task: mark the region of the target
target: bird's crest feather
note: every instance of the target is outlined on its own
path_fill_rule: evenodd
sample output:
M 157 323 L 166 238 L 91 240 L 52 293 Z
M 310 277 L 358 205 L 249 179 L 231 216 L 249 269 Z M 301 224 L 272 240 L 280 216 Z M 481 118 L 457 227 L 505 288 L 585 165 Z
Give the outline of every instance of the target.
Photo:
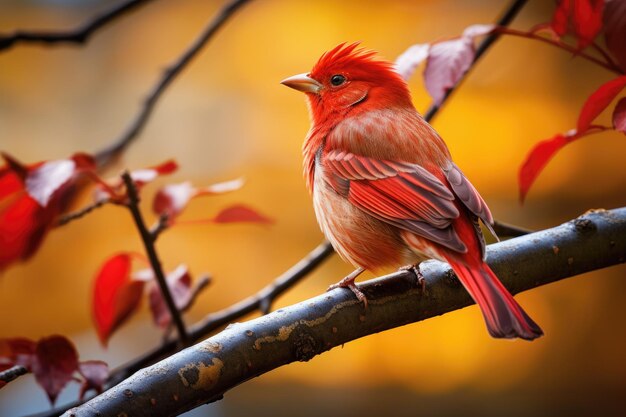
M 373 50 L 359 47 L 360 42 L 348 43 L 344 42 L 323 54 L 313 68 L 311 74 L 314 78 L 318 74 L 323 74 L 327 75 L 333 71 L 337 72 L 362 70 L 366 70 L 370 73 L 382 72 L 387 74 L 394 71 L 392 64 L 386 61 L 376 59 L 377 52 Z

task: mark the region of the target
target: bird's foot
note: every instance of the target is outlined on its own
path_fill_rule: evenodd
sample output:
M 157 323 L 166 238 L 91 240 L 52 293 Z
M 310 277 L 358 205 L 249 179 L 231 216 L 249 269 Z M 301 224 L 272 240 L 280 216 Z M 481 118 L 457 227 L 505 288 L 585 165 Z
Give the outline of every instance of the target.
M 358 268 L 351 273 L 340 281 L 339 282 L 328 287 L 327 292 L 337 288 L 347 288 L 352 291 L 359 301 L 363 303 L 365 308 L 369 307 L 368 306 L 368 301 L 364 293 L 359 289 L 355 283 L 355 279 L 363 272 L 364 272 L 364 268 Z
M 423 294 L 424 293 L 426 292 L 426 281 L 420 269 L 420 263 L 416 263 L 416 264 L 407 265 L 399 268 L 399 270 L 404 271 L 412 271 L 415 276 L 419 287 Z

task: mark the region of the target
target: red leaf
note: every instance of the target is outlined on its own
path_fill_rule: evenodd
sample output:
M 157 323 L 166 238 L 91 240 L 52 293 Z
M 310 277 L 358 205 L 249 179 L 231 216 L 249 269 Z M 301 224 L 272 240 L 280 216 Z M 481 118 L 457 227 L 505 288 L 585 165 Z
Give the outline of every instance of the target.
M 48 161 L 33 170 L 30 170 L 25 180 L 26 189 L 30 196 L 43 207 L 47 206 L 54 193 L 69 182 L 76 173 L 76 163 L 69 158 L 64 160 Z
M 106 346 L 109 338 L 114 331 L 129 318 L 139 305 L 145 281 L 131 279 L 130 273 L 131 269 L 131 256 L 127 253 L 120 253 L 109 258 L 102 266 L 96 277 L 93 295 L 93 316 L 101 343 Z
M 6 197 L 19 191 L 23 189 L 23 182 L 15 172 L 8 167 L 6 166 L 0 168 L 0 201 Z
M 602 28 L 602 19 L 604 4 L 604 0 L 573 0 L 574 7 L 572 19 L 574 27 L 574 31 L 578 39 L 578 48 L 583 49 L 591 44 Z
M 607 48 L 616 59 L 622 71 L 626 72 L 626 2 L 622 0 L 606 0 L 603 17 L 604 23 L 604 34 Z
M 435 104 L 439 105 L 443 99 L 447 91 L 456 84 L 470 67 L 475 57 L 474 37 L 484 35 L 494 30 L 494 25 L 474 25 L 467 28 L 461 37 L 454 39 L 436 43 L 430 46 L 429 55 L 424 73 L 424 77 L 426 88 L 433 99 Z
M 572 131 L 565 135 L 559 134 L 547 140 L 537 143 L 527 156 L 519 171 L 520 202 L 523 202 L 531 186 L 539 174 L 556 152 L 568 143 L 576 139 L 576 132 Z
M 468 38 L 462 37 L 460 38 L 437 43 L 431 46 L 429 56 L 424 73 L 424 77 L 426 88 L 433 99 L 435 104 L 439 105 L 443 99 L 447 91 L 452 88 L 468 69 L 473 61 L 475 52 L 472 40 Z
M 96 170 L 96 165 L 94 159 L 89 155 L 82 153 L 78 153 L 67 159 L 48 161 L 27 166 L 22 164 L 10 156 L 3 153 L 2 155 L 7 164 L 7 168 L 14 172 L 17 177 L 23 181 L 25 188 L 29 195 L 43 207 L 47 206 L 52 197 L 74 178 L 77 173 Z
M 79 152 L 71 156 L 71 158 L 75 163 L 78 171 L 95 171 L 97 168 L 97 164 L 93 156 L 85 153 Z
M 22 365 L 30 371 L 31 370 L 36 348 L 36 343 L 30 339 L 22 338 L 11 338 L 9 339 L 0 339 L 0 367 L 9 368 L 16 365 Z
M 41 339 L 37 342 L 24 338 L 0 339 L 0 371 L 16 365 L 21 365 L 33 372 L 39 385 L 46 391 L 52 404 L 54 403 L 58 395 L 68 382 L 74 379 L 73 373 L 78 370 L 84 377 L 81 389 L 81 400 L 86 390 L 94 389 L 100 393 L 108 375 L 108 367 L 106 363 L 101 361 L 87 361 L 78 363 L 78 355 L 72 343 L 63 336 L 56 335 Z M 1 388 L 5 384 L 0 384 Z
M 33 372 L 38 383 L 47 393 L 50 401 L 53 405 L 61 390 L 64 388 L 67 383 L 73 379 L 73 373 L 78 370 L 78 355 L 72 343 L 66 338 L 62 336 L 52 336 L 50 337 L 41 339 L 37 344 L 36 351 L 36 360 L 33 365 Z
M 417 44 L 411 46 L 396 59 L 395 64 L 396 71 L 400 74 L 403 79 L 408 80 L 413 74 L 421 63 L 428 58 L 430 44 Z
M 614 110 L 612 118 L 613 126 L 616 130 L 626 134 L 626 96 L 618 102 Z
M 207 187 L 198 188 L 198 195 L 212 195 L 221 194 L 237 190 L 243 187 L 244 181 L 241 177 L 237 179 L 231 180 L 206 186 Z
M 138 189 L 155 180 L 158 176 L 170 174 L 177 170 L 179 166 L 172 159 L 155 166 L 131 171 L 129 175 Z M 114 201 L 122 202 L 126 199 L 125 186 L 120 176 L 100 182 L 94 193 L 94 201 L 97 202 L 110 199 Z
M 89 361 L 84 361 L 79 363 L 79 373 L 85 378 L 81 385 L 80 394 L 80 399 L 82 401 L 86 392 L 91 389 L 95 390 L 98 394 L 102 393 L 104 384 L 109 375 L 109 369 L 107 363 L 97 360 L 91 360 Z
M 169 289 L 177 309 L 181 311 L 188 307 L 193 295 L 191 286 L 192 279 L 186 266 L 181 264 L 177 269 L 169 273 L 166 278 Z M 164 329 L 169 326 L 171 319 L 171 315 L 157 283 L 154 281 L 150 283 L 149 296 L 150 307 L 155 324 Z
M 212 220 L 216 223 L 248 222 L 252 222 L 269 224 L 274 222 L 271 219 L 244 205 L 234 205 L 223 210 Z
M 171 220 L 182 212 L 191 198 L 195 197 L 197 190 L 189 181 L 178 184 L 172 184 L 165 186 L 158 191 L 153 201 L 153 211 L 159 215 L 168 215 Z
M 39 163 L 25 166 L 6 154 L 2 154 L 8 165 L 0 168 L 0 270 L 19 260 L 26 260 L 36 252 L 48 231 L 77 194 L 77 188 L 74 184 L 75 174 L 96 168 L 90 155 L 76 154 L 70 159 Z
M 23 366 L 30 372 L 32 368 L 36 346 L 35 342 L 24 338 L 12 338 L 10 339 L 0 339 L 0 371 L 3 371 L 17 365 Z M 8 383 L 4 381 L 0 381 L 0 389 Z
M 489 34 L 495 30 L 496 26 L 493 24 L 475 24 L 466 28 L 463 32 L 462 36 L 464 37 L 473 38 Z
M 243 184 L 242 178 L 215 184 L 202 188 L 196 188 L 189 182 L 185 182 L 178 184 L 170 184 L 160 189 L 153 201 L 153 210 L 156 214 L 161 215 L 167 214 L 172 219 L 177 216 L 184 210 L 191 199 L 199 196 L 220 194 L 232 191 L 240 188 Z
M 150 168 L 153 169 L 160 175 L 163 175 L 170 174 L 174 172 L 178 169 L 178 165 L 176 161 L 174 160 L 169 160 L 157 165 Z
M 556 8 L 551 24 L 553 31 L 562 37 L 570 31 L 570 22 L 573 29 L 573 33 L 576 37 L 578 41 L 578 48 L 583 49 L 591 44 L 602 28 L 602 18 L 605 0 L 562 0 Z
M 583 133 L 588 130 L 594 120 L 611 102 L 621 91 L 626 85 L 626 76 L 620 76 L 602 85 L 593 93 L 591 95 L 584 104 L 578 119 L 577 128 L 578 132 Z
M 553 16 L 552 20 L 551 25 L 555 33 L 556 33 L 560 36 L 564 36 L 568 30 L 568 24 L 571 6 L 571 0 L 561 0 L 556 9 Z
M 58 217 L 59 211 L 58 204 L 44 208 L 22 191 L 0 201 L 0 271 L 12 263 L 19 260 L 26 260 L 36 252 L 54 221 Z
M 158 176 L 170 174 L 174 172 L 178 169 L 177 163 L 173 160 L 169 160 L 167 161 L 155 166 L 147 168 L 132 171 L 130 175 L 133 180 L 138 186 L 142 186 L 156 179 Z

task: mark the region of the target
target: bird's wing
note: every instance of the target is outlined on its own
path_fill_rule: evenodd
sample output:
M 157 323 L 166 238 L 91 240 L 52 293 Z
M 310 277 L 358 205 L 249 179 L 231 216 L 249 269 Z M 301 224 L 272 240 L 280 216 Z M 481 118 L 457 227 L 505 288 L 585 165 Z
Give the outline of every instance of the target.
M 491 213 L 487 205 L 478 192 L 455 164 L 451 162 L 447 168 L 444 168 L 444 172 L 453 192 L 466 207 L 475 215 L 480 218 L 493 235 L 497 238 L 496 234 L 492 227 L 494 221 Z
M 497 235 L 493 228 L 494 221 L 490 211 L 487 205 L 478 192 L 455 164 L 450 162 L 449 166 L 443 169 L 445 176 L 454 193 L 463 204 L 473 215 L 471 220 L 476 235 L 479 240 L 482 260 L 486 259 L 486 245 L 484 237 L 480 228 L 479 218 L 494 237 L 499 240 Z
M 327 153 L 323 161 L 326 180 L 336 191 L 357 207 L 380 220 L 430 240 L 457 252 L 466 253 L 468 249 L 452 226 L 453 220 L 459 217 L 460 213 L 455 202 L 455 192 L 429 171 L 418 164 L 373 159 L 343 151 L 334 150 Z

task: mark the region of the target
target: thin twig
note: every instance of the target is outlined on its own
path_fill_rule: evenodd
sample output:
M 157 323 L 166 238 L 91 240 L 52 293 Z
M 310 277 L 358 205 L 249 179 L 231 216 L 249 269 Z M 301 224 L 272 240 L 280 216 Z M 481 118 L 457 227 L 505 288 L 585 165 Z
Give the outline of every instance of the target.
M 169 224 L 169 216 L 166 212 L 159 217 L 159 218 L 155 224 L 151 227 L 150 232 L 151 236 L 155 242 L 160 235 L 160 234 L 168 228 Z
M 536 40 L 555 46 L 566 51 L 570 52 L 576 56 L 585 59 L 610 71 L 619 74 L 623 74 L 623 71 L 618 67 L 610 62 L 603 61 L 585 52 L 580 50 L 576 47 L 566 44 L 560 41 L 545 37 L 532 33 L 504 27 L 498 27 L 494 33 L 504 34 L 514 36 Z
M 301 280 L 323 262 L 326 256 L 334 252 L 330 243 L 324 241 L 305 257 L 284 273 L 254 295 L 243 300 L 236 304 L 217 312 L 210 314 L 201 322 L 193 326 L 193 331 L 201 337 L 224 325 L 234 321 L 249 313 L 259 310 L 264 313 L 268 312 L 273 301 L 276 298 Z
M 150 263 L 160 289 L 178 333 L 180 342 L 186 346 L 189 341 L 189 336 L 186 329 L 180 312 L 176 306 L 167 283 L 154 243 L 154 238 L 146 226 L 142 215 L 139 209 L 139 195 L 128 170 L 122 174 L 122 178 L 126 186 L 129 200 L 128 208 L 131 212 L 137 228 L 139 231 Z
M 41 43 L 45 44 L 70 43 L 84 44 L 94 32 L 103 27 L 117 18 L 153 0 L 129 0 L 118 5 L 96 16 L 76 29 L 67 31 L 30 31 L 18 30 L 9 35 L 0 36 L 0 51 L 11 47 L 18 43 Z
M 201 34 L 181 56 L 171 65 L 165 70 L 162 77 L 149 94 L 145 100 L 141 109 L 122 136 L 116 140 L 113 144 L 97 153 L 95 157 L 97 163 L 101 166 L 108 164 L 134 140 L 142 130 L 152 113 L 157 102 L 167 88 L 171 83 L 202 49 L 213 36 L 237 10 L 251 0 L 230 0 L 218 13 L 211 21 Z
M 94 210 L 97 209 L 110 202 L 108 199 L 102 199 L 90 205 L 84 207 L 74 212 L 72 212 L 62 216 L 58 221 L 56 227 L 63 226 L 88 214 Z
M 473 60 L 469 68 L 466 72 L 445 94 L 439 105 L 435 104 L 431 105 L 424 115 L 424 119 L 430 123 L 452 93 L 460 86 L 477 62 L 501 35 L 496 31 L 495 31 L 486 36 L 485 39 L 478 46 Z M 527 2 L 527 0 L 513 0 L 502 15 L 498 20 L 496 25 L 503 28 L 509 25 Z
M 532 230 L 513 225 L 499 221 L 495 221 L 493 225 L 493 229 L 499 237 L 517 237 L 525 235 L 533 232 Z
M 191 295 L 187 303 L 180 308 L 180 312 L 186 312 L 192 307 L 200 293 L 209 286 L 212 280 L 211 276 L 206 274 L 199 277 L 196 281 L 193 288 L 191 290 Z M 170 322 L 165 330 L 163 334 L 163 342 L 166 343 L 173 329 L 172 323 Z
M 614 68 L 621 70 L 619 66 L 607 51 L 603 48 L 596 42 L 593 42 L 591 46 L 600 54 L 601 54 L 608 64 Z
M 21 365 L 17 365 L 0 372 L 0 381 L 7 383 L 12 381 L 23 375 L 28 374 L 28 369 Z
M 188 301 L 181 309 L 182 312 L 186 312 L 195 302 L 199 294 L 210 285 L 212 281 L 212 277 L 208 274 L 204 274 L 198 278 L 191 292 L 191 296 Z
M 255 294 L 227 308 L 210 314 L 201 321 L 190 328 L 189 334 L 191 341 L 198 341 L 205 337 L 212 332 L 253 312 L 260 309 L 263 304 L 267 304 L 268 300 L 273 300 L 289 289 L 327 259 L 333 252 L 332 246 L 326 240 L 318 246 L 291 268 Z M 112 371 L 107 386 L 111 386 L 144 367 L 176 351 L 176 344 L 170 341 Z

